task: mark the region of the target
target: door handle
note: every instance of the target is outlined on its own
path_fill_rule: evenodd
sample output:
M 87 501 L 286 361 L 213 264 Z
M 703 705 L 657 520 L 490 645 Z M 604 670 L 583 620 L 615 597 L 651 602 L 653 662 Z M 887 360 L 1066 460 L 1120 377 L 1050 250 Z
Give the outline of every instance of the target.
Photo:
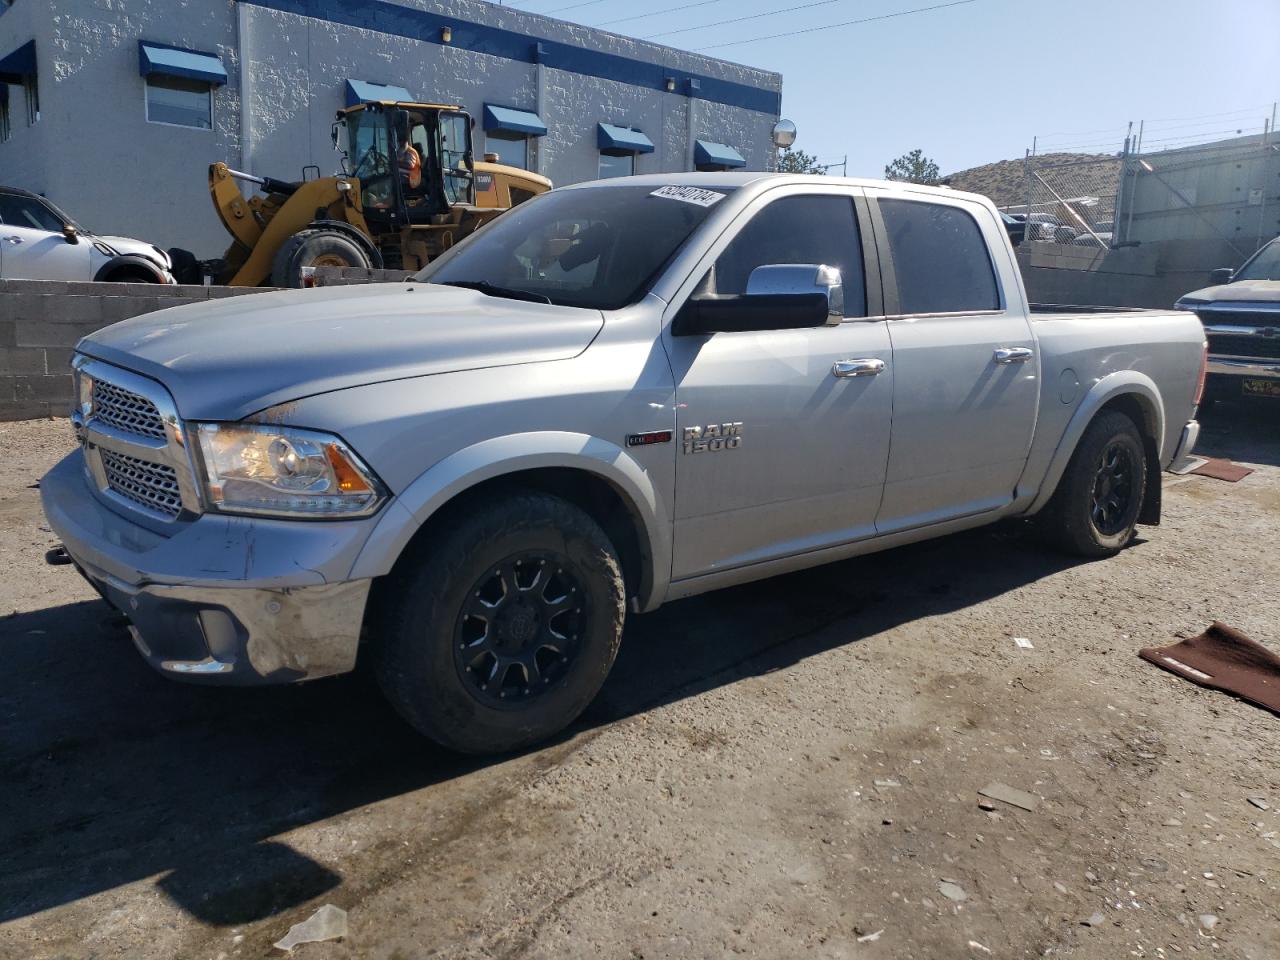
M 23 238 L 19 236 L 11 236 L 5 238 L 8 243 L 15 244 L 20 244 L 24 242 Z
M 846 378 L 879 375 L 885 368 L 885 362 L 877 357 L 867 359 L 861 359 L 838 361 L 833 364 L 832 375 L 838 378 Z
M 994 362 L 998 364 L 1024 363 L 1032 359 L 1034 353 L 1031 349 L 1023 347 L 1014 347 L 1010 348 L 997 348 L 994 352 Z

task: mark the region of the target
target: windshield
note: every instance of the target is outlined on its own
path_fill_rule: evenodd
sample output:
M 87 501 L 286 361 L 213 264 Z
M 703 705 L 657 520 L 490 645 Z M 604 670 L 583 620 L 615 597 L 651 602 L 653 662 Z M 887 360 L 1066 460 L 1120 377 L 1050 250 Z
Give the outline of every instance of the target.
M 381 208 L 390 206 L 392 182 L 391 175 L 391 148 L 386 121 L 383 112 L 365 109 L 348 116 L 347 122 L 350 144 L 349 156 L 354 165 L 351 175 L 361 181 L 364 204 Z
M 1263 280 L 1280 281 L 1280 241 L 1273 240 L 1258 251 L 1234 276 L 1233 280 Z
M 657 195 L 653 186 L 623 185 L 554 191 L 527 201 L 507 212 L 416 275 L 416 279 L 442 284 L 473 285 L 495 292 L 503 289 L 561 305 L 615 310 L 639 299 L 659 272 L 731 188 L 716 187 L 697 191 L 709 205 Z

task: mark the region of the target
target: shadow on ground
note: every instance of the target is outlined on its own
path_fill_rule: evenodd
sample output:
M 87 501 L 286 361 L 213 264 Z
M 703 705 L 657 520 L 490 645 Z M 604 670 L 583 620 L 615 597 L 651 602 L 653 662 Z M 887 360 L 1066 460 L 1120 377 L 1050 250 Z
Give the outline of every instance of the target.
M 1199 413 L 1202 429 L 1201 437 L 1195 450 L 1196 455 L 1225 458 L 1250 463 L 1273 465 L 1280 465 L 1280 400 L 1259 400 L 1248 401 L 1221 401 L 1205 406 Z
M 445 791 L 482 767 L 508 761 L 462 759 L 433 748 L 403 725 L 363 674 L 294 687 L 243 689 L 190 688 L 164 680 L 144 666 L 106 605 L 94 600 L 0 619 L 0 851 L 0 922 L 13 920 L 153 875 L 172 901 L 203 922 L 229 926 L 267 917 L 313 898 L 342 883 L 341 875 L 270 838 L 286 830 L 425 787 Z M 969 607 L 1065 568 L 1072 561 L 1043 549 L 1016 525 L 959 535 L 675 603 L 629 624 L 615 672 L 585 717 L 565 737 L 751 676 L 777 670 L 834 646 L 852 643 L 910 620 Z M 1254 462 L 1280 463 L 1275 415 L 1222 406 L 1207 416 L 1202 452 Z

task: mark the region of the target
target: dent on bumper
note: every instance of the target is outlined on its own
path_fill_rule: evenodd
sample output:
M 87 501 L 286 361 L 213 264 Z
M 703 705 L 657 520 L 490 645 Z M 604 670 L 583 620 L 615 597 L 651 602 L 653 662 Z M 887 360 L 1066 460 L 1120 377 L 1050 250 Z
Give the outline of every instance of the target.
M 97 500 L 85 481 L 79 451 L 60 462 L 40 483 L 45 516 L 79 570 L 108 602 L 130 618 L 136 646 L 153 667 L 177 678 L 235 684 L 292 682 L 346 672 L 353 669 L 371 580 L 348 580 L 353 562 L 373 526 L 369 520 L 322 524 L 206 515 L 165 537 L 130 521 Z

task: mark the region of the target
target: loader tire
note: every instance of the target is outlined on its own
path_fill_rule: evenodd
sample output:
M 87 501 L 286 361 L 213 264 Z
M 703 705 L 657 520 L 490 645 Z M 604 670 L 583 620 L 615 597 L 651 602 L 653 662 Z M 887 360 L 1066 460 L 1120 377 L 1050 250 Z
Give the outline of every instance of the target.
M 301 231 L 288 239 L 277 252 L 274 258 L 271 279 L 274 287 L 298 288 L 302 286 L 302 267 L 311 266 L 355 267 L 368 269 L 372 267 L 369 257 L 354 240 L 336 231 L 316 229 Z

